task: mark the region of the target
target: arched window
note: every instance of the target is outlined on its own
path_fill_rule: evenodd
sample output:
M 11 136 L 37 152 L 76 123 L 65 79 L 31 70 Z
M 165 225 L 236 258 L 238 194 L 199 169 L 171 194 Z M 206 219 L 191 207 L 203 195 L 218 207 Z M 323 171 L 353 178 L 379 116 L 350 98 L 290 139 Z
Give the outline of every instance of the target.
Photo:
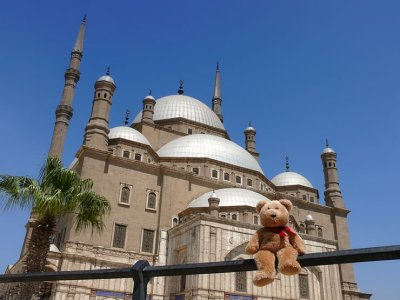
M 303 200 L 307 200 L 307 196 L 305 195 L 303 195 L 302 198 Z
M 321 227 L 318 227 L 317 232 L 318 237 L 322 237 L 321 238 L 323 237 L 323 231 Z
M 218 171 L 214 169 L 212 171 L 212 178 L 214 178 L 218 179 Z
M 141 154 L 137 153 L 136 153 L 134 157 L 136 159 L 134 160 L 141 161 L 141 156 L 142 158 Z
M 104 98 L 107 98 L 107 94 L 105 92 L 104 94 Z
M 237 214 L 232 214 L 232 220 L 236 220 L 235 221 L 238 219 Z
M 247 180 L 247 185 L 251 187 L 252 185 L 253 187 L 253 180 L 249 178 Z
M 130 152 L 126 150 L 124 151 L 123 152 L 123 157 L 125 158 L 129 158 L 130 156 Z
M 235 289 L 236 291 L 245 292 L 247 291 L 247 288 L 246 283 L 247 279 L 246 272 L 236 272 L 235 275 Z
M 127 186 L 123 186 L 121 190 L 120 197 L 120 201 L 118 202 L 125 204 L 129 204 L 130 194 L 130 188 Z
M 177 225 L 178 225 L 178 218 L 174 217 L 172 223 L 173 227 Z
M 224 180 L 226 181 L 230 181 L 230 174 L 227 172 L 225 172 L 224 175 Z
M 156 203 L 157 197 L 155 193 L 154 192 L 150 192 L 148 195 L 147 204 L 147 208 L 150 209 L 156 209 Z

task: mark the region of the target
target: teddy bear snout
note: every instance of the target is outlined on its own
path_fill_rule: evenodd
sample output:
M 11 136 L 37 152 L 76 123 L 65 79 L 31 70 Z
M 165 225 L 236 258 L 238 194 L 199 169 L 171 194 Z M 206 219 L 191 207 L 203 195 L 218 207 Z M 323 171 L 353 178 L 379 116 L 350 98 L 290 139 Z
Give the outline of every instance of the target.
M 273 219 L 274 218 L 278 215 L 274 212 L 271 212 L 270 215 Z

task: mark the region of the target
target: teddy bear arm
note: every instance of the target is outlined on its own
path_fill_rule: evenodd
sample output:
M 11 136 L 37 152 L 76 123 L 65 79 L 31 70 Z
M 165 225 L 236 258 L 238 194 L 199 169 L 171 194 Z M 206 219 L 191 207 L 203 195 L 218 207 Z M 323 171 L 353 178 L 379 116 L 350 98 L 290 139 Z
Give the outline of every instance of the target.
M 259 237 L 257 233 L 255 234 L 254 234 L 248 243 L 245 250 L 246 254 L 254 254 L 258 252 L 259 248 Z
M 292 236 L 290 240 L 290 242 L 294 248 L 298 251 L 299 255 L 302 255 L 306 253 L 305 245 L 304 242 L 301 237 L 297 234 L 293 236 Z

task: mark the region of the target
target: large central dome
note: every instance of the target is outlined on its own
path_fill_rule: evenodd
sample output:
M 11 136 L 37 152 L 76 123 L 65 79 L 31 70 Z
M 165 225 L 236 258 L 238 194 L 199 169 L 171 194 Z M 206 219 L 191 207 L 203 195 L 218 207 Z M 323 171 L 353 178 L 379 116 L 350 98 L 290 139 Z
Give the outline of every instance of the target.
M 216 114 L 206 105 L 200 101 L 194 98 L 184 95 L 172 95 L 160 98 L 156 101 L 156 105 L 154 107 L 154 114 L 153 119 L 154 121 L 171 119 L 178 118 L 183 118 L 213 127 L 220 129 L 225 130 L 224 126 Z M 142 116 L 142 112 L 140 112 L 133 121 L 133 123 L 140 123 Z
M 192 135 L 188 135 L 174 140 L 165 145 L 158 150 L 157 153 L 160 157 L 171 157 L 208 158 L 249 169 L 257 171 L 263 174 L 263 172 L 260 166 L 254 157 L 248 152 L 240 146 L 229 140 L 218 136 L 203 134 L 196 134 Z

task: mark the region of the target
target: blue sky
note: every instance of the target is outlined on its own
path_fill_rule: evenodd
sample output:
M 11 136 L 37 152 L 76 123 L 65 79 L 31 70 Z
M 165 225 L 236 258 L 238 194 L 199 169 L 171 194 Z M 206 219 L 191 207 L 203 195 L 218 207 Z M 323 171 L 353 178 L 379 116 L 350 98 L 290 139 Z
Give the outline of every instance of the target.
M 257 148 L 261 155 L 261 166 L 269 179 L 284 170 L 284 156 L 289 155 L 292 170 L 304 175 L 323 193 L 323 176 L 320 155 L 327 137 L 337 153 L 341 188 L 348 208 L 352 211 L 349 217 L 352 248 L 399 244 L 398 223 L 399 152 L 400 44 L 399 40 L 400 24 L 398 1 L 161 1 L 72 1 L 64 2 L 58 1 L 8 1 L 0 11 L 1 64 L 0 81 L 1 92 L 0 127 L 0 173 L 36 176 L 47 154 L 55 118 L 54 111 L 59 102 L 63 86 L 63 77 L 83 13 L 88 14 L 83 63 L 74 103 L 74 115 L 68 131 L 63 160 L 69 165 L 82 142 L 84 129 L 90 114 L 94 82 L 109 67 L 118 87 L 113 100 L 110 126 L 123 125 L 125 109 L 130 108 L 132 119 L 141 108 L 141 101 L 151 88 L 155 98 L 175 93 L 180 79 L 184 80 L 185 93 L 211 105 L 216 62 L 220 61 L 221 71 L 224 123 L 233 141 L 244 145 L 243 131 L 250 120 L 257 131 Z M 373 293 L 376 299 L 396 299 L 400 293 L 398 281 L 400 261 L 356 264 L 355 269 L 361 291 Z M 28 213 L 13 210 L 0 213 L 1 237 L 3 244 L 0 250 L 0 269 L 15 261 L 19 254 Z

